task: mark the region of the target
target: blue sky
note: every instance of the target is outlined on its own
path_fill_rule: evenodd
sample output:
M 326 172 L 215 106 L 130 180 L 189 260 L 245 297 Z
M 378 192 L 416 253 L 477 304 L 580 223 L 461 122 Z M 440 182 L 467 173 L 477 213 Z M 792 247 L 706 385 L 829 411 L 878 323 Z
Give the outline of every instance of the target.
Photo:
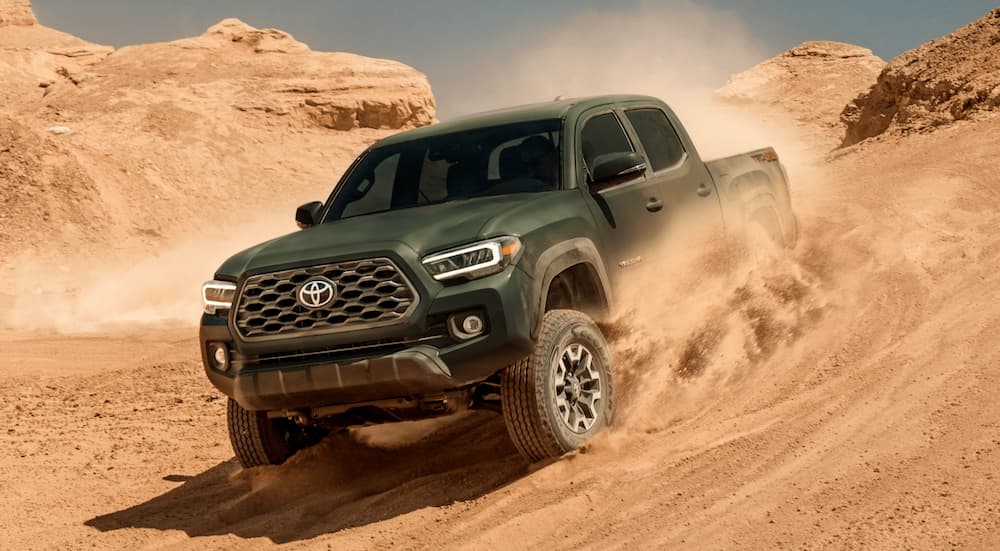
M 295 0 L 175 0 L 168 2 L 149 0 L 34 0 L 33 5 L 41 22 L 95 42 L 118 46 L 198 35 L 223 17 L 237 17 L 257 27 L 276 27 L 287 31 L 317 50 L 344 51 L 399 60 L 418 68 L 431 78 L 442 119 L 479 106 L 466 96 L 503 86 L 512 58 L 522 67 L 530 63 L 540 43 L 567 56 L 593 56 L 603 42 L 639 58 L 649 49 L 666 47 L 683 49 L 687 43 L 702 51 L 724 41 L 732 55 L 721 49 L 710 60 L 720 68 L 711 78 L 720 80 L 752 59 L 768 57 L 806 40 L 835 40 L 864 45 L 886 60 L 969 22 L 997 6 L 996 0 L 821 0 L 710 0 L 698 2 L 674 0 L 626 0 L 612 3 L 589 0 L 495 0 L 486 4 L 454 0 L 393 1 Z M 717 30 L 712 24 L 689 25 L 692 10 L 702 14 L 705 21 L 726 20 Z M 588 29 L 603 20 L 613 21 L 592 32 Z M 716 33 L 742 34 L 741 42 Z M 664 41 L 662 34 L 677 34 L 677 41 Z M 586 59 L 576 59 L 574 67 L 586 67 Z

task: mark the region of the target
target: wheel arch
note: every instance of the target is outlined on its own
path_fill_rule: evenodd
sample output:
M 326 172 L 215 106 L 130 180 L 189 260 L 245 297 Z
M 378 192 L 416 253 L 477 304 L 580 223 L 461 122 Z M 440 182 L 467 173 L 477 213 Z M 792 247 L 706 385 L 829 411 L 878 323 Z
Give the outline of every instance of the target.
M 612 307 L 612 298 L 610 285 L 604 265 L 594 243 L 588 238 L 575 238 L 552 246 L 538 257 L 535 273 L 540 275 L 535 279 L 531 338 L 537 338 L 545 312 L 554 308 L 565 308 L 578 309 L 592 316 L 602 316 L 608 314 Z M 564 285 L 572 285 L 572 293 L 576 295 L 569 303 L 550 304 L 549 299 L 555 285 L 557 287 Z

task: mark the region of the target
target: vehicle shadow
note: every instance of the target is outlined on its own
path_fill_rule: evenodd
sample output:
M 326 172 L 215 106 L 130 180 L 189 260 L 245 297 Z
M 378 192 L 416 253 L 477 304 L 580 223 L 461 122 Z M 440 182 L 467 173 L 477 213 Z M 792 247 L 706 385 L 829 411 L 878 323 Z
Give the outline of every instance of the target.
M 277 543 L 288 543 L 388 519 L 422 508 L 478 498 L 528 473 L 528 463 L 519 456 L 506 436 L 503 420 L 494 414 L 478 412 L 459 417 L 441 426 L 432 426 L 429 433 L 416 440 L 400 440 L 404 426 L 394 426 L 383 434 L 348 433 L 332 435 L 319 444 L 299 453 L 282 466 L 242 470 L 234 458 L 195 476 L 167 475 L 169 480 L 185 481 L 178 487 L 139 505 L 93 518 L 85 524 L 103 532 L 131 528 L 146 528 L 183 531 L 191 537 L 230 534 L 245 538 L 266 537 Z

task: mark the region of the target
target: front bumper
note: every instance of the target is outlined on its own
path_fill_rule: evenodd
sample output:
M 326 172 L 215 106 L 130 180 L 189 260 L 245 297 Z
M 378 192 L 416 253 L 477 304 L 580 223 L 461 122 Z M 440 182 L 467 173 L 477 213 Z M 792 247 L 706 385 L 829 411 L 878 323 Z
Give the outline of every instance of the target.
M 530 354 L 534 344 L 530 336 L 529 312 L 531 277 L 516 267 L 508 267 L 505 271 L 476 281 L 444 286 L 428 277 L 421 280 L 418 288 L 422 295 L 420 306 L 411 319 L 398 325 L 330 335 L 302 335 L 263 343 L 241 341 L 225 317 L 202 315 L 200 342 L 204 366 L 209 379 L 218 389 L 250 410 L 290 410 L 349 404 L 395 398 L 433 395 L 481 382 L 506 366 Z M 440 320 L 446 319 L 450 313 L 478 310 L 485 314 L 488 329 L 484 335 L 462 342 L 442 336 Z M 209 343 L 225 343 L 233 359 L 228 370 L 217 370 L 208 356 Z M 359 343 L 378 343 L 369 347 L 355 347 Z
M 231 378 L 210 368 L 206 371 L 212 382 L 246 408 L 253 410 L 294 409 L 333 404 L 350 404 L 391 397 L 431 395 L 454 386 L 451 372 L 440 358 L 439 350 L 432 347 L 419 345 L 390 355 L 340 363 L 325 363 L 301 366 L 293 369 L 277 368 L 265 370 L 248 370 L 236 373 Z

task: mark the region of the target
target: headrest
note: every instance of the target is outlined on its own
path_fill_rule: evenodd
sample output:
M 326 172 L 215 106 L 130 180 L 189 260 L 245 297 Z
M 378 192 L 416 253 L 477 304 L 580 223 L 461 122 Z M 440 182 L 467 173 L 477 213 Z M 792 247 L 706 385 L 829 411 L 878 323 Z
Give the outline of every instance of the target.
M 475 167 L 468 163 L 459 162 L 449 167 L 446 179 L 446 185 L 448 196 L 453 197 L 469 195 L 478 192 Z
M 548 138 L 537 135 L 526 139 L 517 147 L 521 152 L 522 160 L 530 166 L 534 166 L 540 161 L 554 152 L 554 148 L 552 143 Z
M 501 151 L 499 159 L 499 174 L 502 179 L 508 180 L 525 177 L 529 174 L 529 167 L 524 161 L 518 146 L 514 146 Z

